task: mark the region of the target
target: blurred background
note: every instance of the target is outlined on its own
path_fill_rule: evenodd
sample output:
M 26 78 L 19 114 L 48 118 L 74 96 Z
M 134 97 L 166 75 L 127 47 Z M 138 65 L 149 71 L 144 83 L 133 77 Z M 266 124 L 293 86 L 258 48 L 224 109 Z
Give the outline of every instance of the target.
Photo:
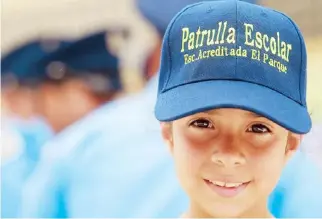
M 52 38 L 70 41 L 79 39 L 101 31 L 110 31 L 114 33 L 108 39 L 107 46 L 119 60 L 118 65 L 123 86 L 122 96 L 127 96 L 141 92 L 145 87 L 149 78 L 158 68 L 158 61 L 155 57 L 160 46 L 160 34 L 156 28 L 139 10 L 135 0 L 57 0 L 53 1 L 45 0 L 35 0 L 31 1 L 21 0 L 1 0 L 1 56 L 5 57 L 9 53 L 31 41 L 41 38 Z M 308 56 L 308 104 L 314 123 L 318 126 L 307 140 L 307 145 L 303 149 L 319 166 L 322 171 L 322 127 L 322 98 L 322 0 L 259 0 L 252 2 L 279 10 L 290 16 L 299 26 L 305 38 Z M 11 100 L 16 96 L 11 96 L 1 99 L 2 122 L 1 135 L 1 152 L 2 166 L 18 158 L 25 151 L 26 140 L 17 129 L 8 128 L 12 124 L 6 119 L 15 114 L 11 107 Z M 26 112 L 30 106 L 21 100 L 16 106 Z M 11 176 L 23 169 L 19 165 L 7 170 Z M 22 188 L 25 178 L 9 178 L 15 182 L 22 181 L 16 188 Z M 7 202 L 11 207 L 15 202 L 9 203 L 3 195 L 2 203 Z M 27 129 L 31 130 L 33 126 L 25 123 Z M 3 174 L 3 170 L 1 174 L 4 178 L 8 176 Z M 8 196 L 12 197 L 13 193 L 9 192 Z M 3 217 L 11 217 L 9 213 Z M 23 91 L 26 96 L 28 91 Z M 3 187 L 1 193 L 5 192 Z M 152 5 L 154 0 L 150 0 Z M 10 185 L 14 184 L 11 180 Z

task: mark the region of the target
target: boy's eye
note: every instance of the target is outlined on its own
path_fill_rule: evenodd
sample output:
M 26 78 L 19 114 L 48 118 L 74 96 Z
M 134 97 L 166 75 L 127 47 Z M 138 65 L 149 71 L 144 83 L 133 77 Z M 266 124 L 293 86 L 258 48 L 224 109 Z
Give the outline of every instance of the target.
M 214 128 L 213 124 L 209 121 L 205 119 L 199 119 L 197 120 L 196 120 L 192 122 L 191 122 L 190 126 L 192 126 L 198 128 L 209 128 L 213 129 Z
M 266 133 L 271 132 L 269 128 L 268 129 L 265 125 L 259 124 L 255 124 L 253 125 L 247 129 L 247 132 L 261 133 Z

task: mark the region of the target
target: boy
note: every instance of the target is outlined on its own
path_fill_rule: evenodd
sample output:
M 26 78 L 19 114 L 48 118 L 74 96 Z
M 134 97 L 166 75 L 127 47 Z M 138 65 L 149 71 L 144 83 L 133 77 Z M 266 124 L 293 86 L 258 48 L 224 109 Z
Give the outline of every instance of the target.
M 214 1 L 194 4 L 187 7 L 177 14 L 168 27 L 164 38 L 162 50 L 158 94 L 155 110 L 156 117 L 161 123 L 163 137 L 169 146 L 175 162 L 176 171 L 180 182 L 190 199 L 190 205 L 183 217 L 273 217 L 268 208 L 268 197 L 276 185 L 286 162 L 298 148 L 303 134 L 309 133 L 311 126 L 311 121 L 306 104 L 306 52 L 303 37 L 293 21 L 282 13 L 259 6 L 238 1 Z

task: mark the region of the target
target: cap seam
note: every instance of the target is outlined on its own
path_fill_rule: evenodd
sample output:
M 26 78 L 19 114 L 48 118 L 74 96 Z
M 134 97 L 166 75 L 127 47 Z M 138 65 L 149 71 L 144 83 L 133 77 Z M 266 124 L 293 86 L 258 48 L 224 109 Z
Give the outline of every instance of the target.
M 287 17 L 288 19 L 292 24 L 296 31 L 301 43 L 300 44 L 301 55 L 300 72 L 300 77 L 299 90 L 299 94 L 301 102 L 303 102 L 303 104 L 300 104 L 306 106 L 306 104 L 303 97 L 302 96 L 301 92 L 302 90 L 301 82 L 302 82 L 303 75 L 302 71 L 303 65 L 302 67 L 303 63 L 303 50 L 302 46 L 304 42 L 303 42 L 297 27 L 295 26 L 293 21 L 289 18 Z
M 193 4 L 183 9 L 182 10 L 174 19 L 171 23 L 168 31 L 169 35 L 168 33 L 167 45 L 168 49 L 168 54 L 169 60 L 168 58 L 169 64 L 169 75 L 164 85 L 163 86 L 162 90 L 164 91 L 168 84 L 171 76 L 172 70 L 171 72 L 172 66 L 172 61 L 170 47 L 169 43 L 171 35 L 171 31 L 173 26 L 183 13 L 189 9 L 195 6 L 202 4 L 204 2 L 200 2 Z
M 282 15 L 289 20 L 289 21 L 295 29 L 296 32 L 300 41 L 301 58 L 300 67 L 300 73 L 299 90 L 300 102 L 302 102 L 302 98 L 303 99 L 301 93 L 301 89 L 302 73 L 302 68 L 303 60 L 302 58 L 303 54 L 303 50 L 302 46 L 304 42 L 303 41 L 301 37 L 298 29 L 297 26 L 295 26 L 294 22 L 285 14 L 275 10 L 274 11 Z M 301 105 L 306 106 L 306 104 L 304 100 L 303 102 L 303 103 L 300 103 Z

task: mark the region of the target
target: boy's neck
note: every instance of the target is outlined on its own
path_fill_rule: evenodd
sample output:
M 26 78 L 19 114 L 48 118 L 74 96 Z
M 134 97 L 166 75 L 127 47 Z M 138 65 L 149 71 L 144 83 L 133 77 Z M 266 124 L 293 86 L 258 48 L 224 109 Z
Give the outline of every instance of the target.
M 236 218 L 275 218 L 272 214 L 268 212 L 266 215 L 266 216 L 242 216 Z M 206 218 L 198 215 L 197 217 L 189 213 L 185 213 L 181 215 L 180 218 Z M 212 217 L 210 218 L 215 218 L 216 217 Z M 209 218 L 211 217 L 207 217 Z M 219 216 L 218 218 L 220 218 Z

